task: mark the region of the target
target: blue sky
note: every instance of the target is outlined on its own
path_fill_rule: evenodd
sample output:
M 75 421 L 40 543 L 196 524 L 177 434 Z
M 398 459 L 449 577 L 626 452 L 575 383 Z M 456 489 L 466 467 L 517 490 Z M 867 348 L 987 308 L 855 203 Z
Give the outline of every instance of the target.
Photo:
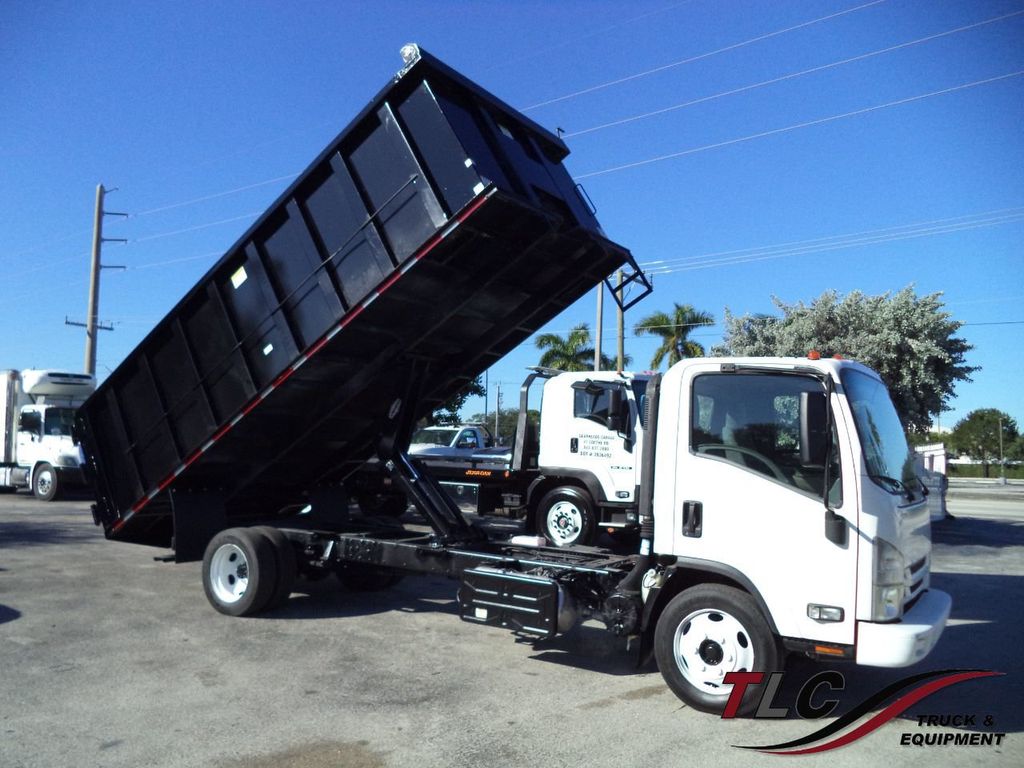
M 104 263 L 129 267 L 103 273 L 100 316 L 116 329 L 99 336 L 98 372 L 105 376 L 398 69 L 400 45 L 415 41 L 546 127 L 567 132 L 569 172 L 582 179 L 607 233 L 654 270 L 655 292 L 627 316 L 627 328 L 649 312 L 686 302 L 713 314 L 772 311 L 772 294 L 787 302 L 809 301 L 828 289 L 876 294 L 913 285 L 920 294 L 939 291 L 973 349 L 967 362 L 981 367 L 940 421 L 947 427 L 974 408 L 997 407 L 1024 423 L 1022 344 L 1024 329 L 1024 6 L 1022 0 L 792 0 L 656 2 L 86 3 L 7 0 L 0 29 L 0 335 L 0 368 L 82 368 L 84 332 L 64 322 L 85 319 L 95 185 L 115 187 L 106 208 L 133 216 L 107 219 L 105 235 L 131 241 L 105 246 Z M 489 380 L 502 385 L 506 405 L 538 352 L 529 341 L 490 371 Z M 596 318 L 593 292 L 545 328 L 559 333 Z M 626 346 L 636 368 L 646 368 L 657 341 L 627 333 Z M 605 353 L 614 354 L 614 313 L 606 301 Z M 695 334 L 708 347 L 721 339 L 720 324 Z

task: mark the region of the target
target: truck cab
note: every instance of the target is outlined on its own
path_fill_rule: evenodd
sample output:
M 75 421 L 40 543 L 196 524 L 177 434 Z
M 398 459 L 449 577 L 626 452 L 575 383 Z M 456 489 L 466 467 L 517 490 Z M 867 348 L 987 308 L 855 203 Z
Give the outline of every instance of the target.
M 674 560 L 660 599 L 682 595 L 695 579 L 711 579 L 747 593 L 785 649 L 821 657 L 851 658 L 864 665 L 898 667 L 923 659 L 940 634 L 951 605 L 948 595 L 930 589 L 930 526 L 925 494 L 914 473 L 912 455 L 885 386 L 876 373 L 854 362 L 834 360 L 713 358 L 685 361 L 671 368 L 660 383 L 653 470 L 653 550 Z M 755 648 L 741 605 L 714 604 L 670 623 L 675 637 L 665 640 L 659 664 L 670 685 L 686 700 L 714 708 L 732 688 L 723 679 L 753 653 L 773 655 L 767 647 Z M 712 610 L 731 629 L 706 642 Z
M 3 456 L 0 465 L 0 488 L 10 491 L 30 487 L 37 498 L 48 502 L 57 498 L 65 487 L 84 485 L 82 454 L 72 435 L 72 428 L 77 407 L 95 389 L 95 379 L 89 375 L 56 371 L 27 370 L 7 372 L 3 396 L 0 400 L 0 417 L 4 430 Z
M 545 380 L 540 420 L 538 465 L 539 475 L 530 485 L 529 498 L 536 530 L 557 546 L 592 543 L 598 528 L 623 531 L 636 528 L 636 492 L 639 484 L 644 430 L 644 394 L 649 376 L 625 372 L 604 371 L 600 372 L 560 373 Z

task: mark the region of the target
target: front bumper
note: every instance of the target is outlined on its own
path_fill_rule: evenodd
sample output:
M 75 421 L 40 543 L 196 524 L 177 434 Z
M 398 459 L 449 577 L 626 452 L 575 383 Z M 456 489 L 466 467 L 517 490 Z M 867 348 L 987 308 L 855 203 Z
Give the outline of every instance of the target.
M 888 667 L 905 667 L 922 660 L 932 649 L 941 635 L 949 615 L 952 604 L 951 598 L 947 593 L 933 589 L 928 589 L 898 623 L 881 623 L 857 621 L 856 663 L 869 666 Z

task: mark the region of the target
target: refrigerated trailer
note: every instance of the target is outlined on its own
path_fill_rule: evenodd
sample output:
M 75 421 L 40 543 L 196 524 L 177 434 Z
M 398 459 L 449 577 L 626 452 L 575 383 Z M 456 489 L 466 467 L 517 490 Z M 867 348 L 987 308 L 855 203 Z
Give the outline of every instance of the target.
M 569 151 L 560 140 L 426 53 L 408 46 L 405 67 L 133 351 L 78 411 L 75 424 L 96 489 L 95 518 L 109 538 L 170 548 L 176 561 L 201 560 L 205 593 L 216 611 L 237 617 L 261 613 L 287 599 L 297 575 L 336 574 L 355 588 L 385 588 L 406 574 L 443 574 L 459 581 L 458 600 L 462 619 L 546 638 L 594 617 L 616 635 L 640 638 L 641 651 L 653 653 L 670 688 L 693 707 L 720 712 L 732 691 L 730 672 L 777 670 L 789 651 L 891 667 L 923 659 L 941 634 L 951 601 L 929 585 L 930 544 L 924 499 L 901 473 L 908 447 L 884 386 L 873 372 L 849 361 L 775 360 L 687 360 L 647 382 L 637 503 L 642 535 L 637 553 L 623 555 L 596 548 L 549 548 L 532 538 L 499 538 L 469 521 L 407 451 L 414 423 L 622 265 L 632 271 L 627 283 L 650 289 L 628 251 L 607 239 L 561 162 Z M 347 503 L 346 478 L 375 456 L 428 524 L 417 526 L 360 514 Z M 638 445 L 636 428 L 612 419 L 605 440 Z M 753 708 L 758 687 L 751 685 L 739 711 Z M 608 410 L 622 409 L 621 393 L 612 390 Z

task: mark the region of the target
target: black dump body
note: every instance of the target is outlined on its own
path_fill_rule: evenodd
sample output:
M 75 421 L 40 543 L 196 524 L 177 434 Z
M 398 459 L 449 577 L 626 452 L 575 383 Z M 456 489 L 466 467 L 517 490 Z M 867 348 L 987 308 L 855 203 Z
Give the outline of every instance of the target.
M 335 487 L 374 453 L 388 414 L 417 382 L 416 416 L 422 416 L 454 394 L 621 265 L 634 262 L 627 251 L 606 239 L 561 162 L 569 152 L 561 141 L 424 52 L 392 80 L 133 351 L 77 413 L 76 434 L 84 449 L 97 496 L 95 514 L 109 538 L 172 547 L 174 499 L 179 494 L 214 494 L 228 521 L 270 520 L 295 511 L 323 489 Z

